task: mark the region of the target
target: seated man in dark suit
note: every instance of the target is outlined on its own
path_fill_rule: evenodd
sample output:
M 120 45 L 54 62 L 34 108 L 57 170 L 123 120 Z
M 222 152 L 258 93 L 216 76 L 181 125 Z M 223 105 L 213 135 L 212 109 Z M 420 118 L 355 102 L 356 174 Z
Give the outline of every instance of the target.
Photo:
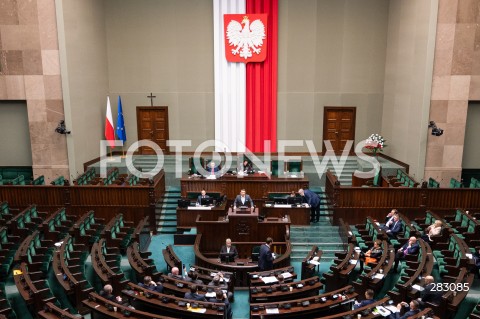
M 424 304 L 426 302 L 430 302 L 436 304 L 440 304 L 440 303 L 442 299 L 443 292 L 436 290 L 437 291 L 432 291 L 433 287 L 435 287 L 434 277 L 432 276 L 426 276 L 425 279 L 425 284 L 424 289 L 421 293 L 421 300 Z
M 206 301 L 206 299 L 204 295 L 200 294 L 198 294 L 198 286 L 194 284 L 193 284 L 191 285 L 190 286 L 190 292 L 186 292 L 184 296 L 185 299 L 187 299 L 199 301 Z
M 394 219 L 394 215 L 398 214 L 398 212 L 396 209 L 392 209 L 387 215 L 385 218 L 384 222 L 385 223 L 380 225 L 380 228 L 385 230 L 389 229 L 389 227 L 393 221 Z
M 113 295 L 113 287 L 110 285 L 108 284 L 104 286 L 103 290 L 100 291 L 99 295 L 108 300 L 122 305 L 127 304 L 129 303 L 123 301 L 121 297 L 122 296 L 117 296 Z
M 207 176 L 211 176 L 209 175 L 215 176 L 220 169 L 218 166 L 216 166 L 215 162 L 212 160 L 208 165 L 207 169 L 206 167 L 207 175 Z
M 185 280 L 197 285 L 203 285 L 203 281 L 199 279 L 198 278 L 198 273 L 195 271 L 189 271 L 187 274 L 187 278 L 185 278 Z
M 245 189 L 241 189 L 240 194 L 239 196 L 238 194 L 234 202 L 234 206 L 235 208 L 243 206 L 248 206 L 253 207 L 254 205 L 253 201 L 249 195 L 247 194 L 246 193 Z
M 233 260 L 238 258 L 238 252 L 235 246 L 232 246 L 230 237 L 226 239 L 226 244 L 221 247 L 220 254 L 231 254 L 233 258 Z
M 480 278 L 480 248 L 478 247 L 476 247 L 476 252 L 473 254 L 472 255 L 475 265 L 475 268 L 474 266 L 473 270 Z
M 405 259 L 406 254 L 407 255 L 414 255 L 418 254 L 420 247 L 417 241 L 417 238 L 412 236 L 407 243 L 405 243 L 402 247 L 398 249 L 396 254 L 395 257 L 395 262 L 394 264 L 393 271 L 397 272 L 399 261 Z
M 144 279 L 143 283 L 138 283 L 139 286 L 147 289 L 161 293 L 163 292 L 163 287 L 161 283 L 155 283 L 150 276 L 145 276 Z
M 176 279 L 185 280 L 185 279 L 180 273 L 180 271 L 178 267 L 174 267 L 171 269 L 171 273 L 168 274 L 168 276 Z
M 419 305 L 418 301 L 414 300 L 412 300 L 409 304 L 405 302 L 402 302 L 397 305 L 397 309 L 401 312 L 393 313 L 391 314 L 389 318 L 394 319 L 406 319 L 410 317 L 415 315 L 420 312 Z M 406 311 L 402 316 L 401 314 L 402 310 L 406 310 Z
M 216 290 L 218 289 L 225 290 L 225 291 L 228 290 L 228 286 L 223 276 L 223 274 L 224 273 L 220 272 L 215 276 L 214 276 L 212 280 L 208 285 L 209 286 Z M 233 293 L 229 291 L 226 294 L 228 300 L 233 300 Z
M 216 292 L 216 296 L 215 298 L 211 298 L 208 300 L 209 302 L 220 303 L 224 303 L 225 305 L 225 315 L 226 319 L 232 319 L 233 315 L 232 308 L 230 303 L 226 295 L 227 294 L 224 294 L 222 290 L 218 289 L 214 292 Z
M 201 196 L 200 194 L 197 198 L 197 205 L 201 205 L 201 199 L 204 198 L 209 198 L 209 197 L 206 193 L 205 189 L 202 189 L 201 192 Z
M 399 216 L 397 213 L 395 216 L 394 214 L 394 219 L 386 231 L 386 232 L 390 239 L 391 238 L 397 238 L 397 235 L 401 232 L 403 228 L 403 224 L 401 220 L 400 222 Z
M 374 295 L 374 291 L 371 289 L 367 289 L 365 292 L 365 299 L 358 303 L 355 303 L 353 307 L 354 310 L 371 304 L 375 302 L 374 298 L 373 300 Z

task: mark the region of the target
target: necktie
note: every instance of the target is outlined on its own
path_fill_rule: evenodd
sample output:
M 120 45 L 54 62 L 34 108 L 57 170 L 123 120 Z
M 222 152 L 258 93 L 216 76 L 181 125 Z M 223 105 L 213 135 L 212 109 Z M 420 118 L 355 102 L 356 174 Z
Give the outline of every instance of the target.
M 214 175 L 214 167 L 212 167 L 211 170 L 211 175 Z

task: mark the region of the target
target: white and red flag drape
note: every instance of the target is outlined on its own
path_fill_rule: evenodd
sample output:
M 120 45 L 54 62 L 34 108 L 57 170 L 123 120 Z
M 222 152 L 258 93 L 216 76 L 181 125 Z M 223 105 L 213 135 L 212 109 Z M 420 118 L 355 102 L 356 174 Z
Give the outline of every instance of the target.
M 278 35 L 278 0 L 214 0 L 214 52 L 215 84 L 215 139 L 227 145 L 231 151 L 240 152 L 245 151 L 245 145 L 251 152 L 264 152 L 264 141 L 268 139 L 271 143 L 270 151 L 276 152 L 277 128 L 277 89 Z M 215 150 L 223 151 L 224 147 L 218 143 Z

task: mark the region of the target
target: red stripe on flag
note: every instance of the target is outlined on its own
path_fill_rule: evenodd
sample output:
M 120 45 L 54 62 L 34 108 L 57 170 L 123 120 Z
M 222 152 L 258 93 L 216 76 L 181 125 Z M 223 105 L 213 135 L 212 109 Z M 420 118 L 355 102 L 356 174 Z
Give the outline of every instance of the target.
M 248 149 L 254 152 L 264 152 L 264 140 L 271 140 L 271 151 L 276 153 L 277 147 L 277 86 L 278 72 L 277 68 L 278 62 L 278 0 L 246 0 L 246 14 L 264 13 L 268 13 L 267 40 L 267 57 L 263 63 L 248 63 L 246 67 L 246 145 Z

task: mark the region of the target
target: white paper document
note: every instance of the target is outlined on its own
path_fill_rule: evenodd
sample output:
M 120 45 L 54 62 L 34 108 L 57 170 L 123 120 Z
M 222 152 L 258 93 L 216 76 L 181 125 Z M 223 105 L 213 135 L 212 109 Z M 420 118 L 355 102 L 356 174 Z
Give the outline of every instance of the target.
M 423 291 L 424 289 L 424 288 L 416 284 L 412 285 L 412 288 L 418 291 Z
M 395 313 L 399 312 L 398 308 L 396 306 L 392 305 L 388 305 L 384 307 L 393 313 Z
M 373 278 L 376 279 L 383 279 L 384 278 L 384 274 L 383 274 L 378 273 L 374 275 Z
M 285 272 L 281 274 L 285 280 L 286 279 L 292 277 L 292 274 L 288 272 Z
M 267 308 L 266 311 L 267 314 L 279 314 L 279 309 L 277 308 Z
M 265 284 L 277 282 L 278 281 L 276 277 L 274 276 L 270 276 L 266 277 L 262 277 L 262 280 Z
M 210 210 L 213 208 L 210 206 L 190 206 L 186 209 L 191 210 Z

